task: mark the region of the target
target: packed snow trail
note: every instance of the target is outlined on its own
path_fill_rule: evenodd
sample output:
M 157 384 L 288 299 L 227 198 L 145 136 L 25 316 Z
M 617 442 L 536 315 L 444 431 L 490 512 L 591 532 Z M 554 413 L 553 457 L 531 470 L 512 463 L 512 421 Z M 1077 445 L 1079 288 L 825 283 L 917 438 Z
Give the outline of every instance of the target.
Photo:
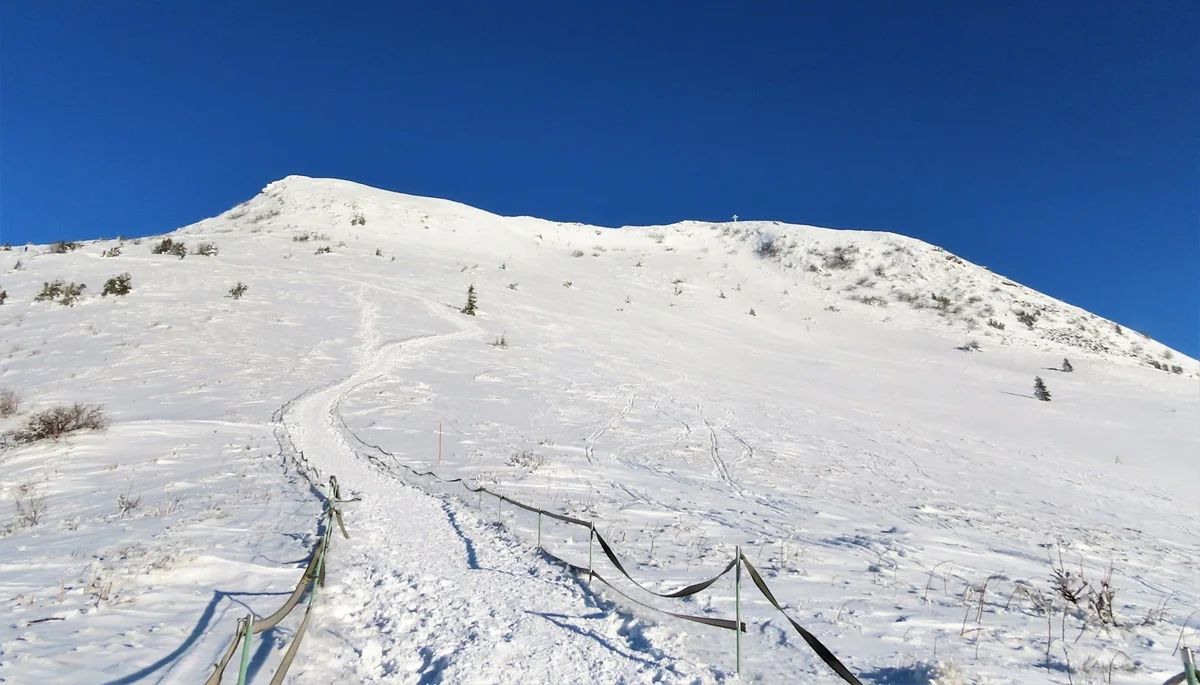
M 338 540 L 330 555 L 327 590 L 315 611 L 313 630 L 292 672 L 299 682 L 433 683 L 438 682 L 709 682 L 720 676 L 669 654 L 650 637 L 657 630 L 603 606 L 569 574 L 537 557 L 530 549 L 451 500 L 427 495 L 359 459 L 337 419 L 337 405 L 349 392 L 406 361 L 418 360 L 420 352 L 438 343 L 474 333 L 471 329 L 374 346 L 373 308 L 363 300 L 362 346 L 356 371 L 340 381 L 304 396 L 293 405 L 283 420 L 297 448 L 323 472 L 335 475 L 359 501 L 344 506 L 351 540 Z

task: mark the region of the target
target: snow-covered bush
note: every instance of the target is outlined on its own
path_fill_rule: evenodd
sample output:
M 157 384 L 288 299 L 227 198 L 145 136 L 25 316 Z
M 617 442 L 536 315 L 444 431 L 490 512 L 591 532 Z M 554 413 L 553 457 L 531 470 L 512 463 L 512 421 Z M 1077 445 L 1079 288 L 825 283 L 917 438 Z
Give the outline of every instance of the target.
M 754 253 L 761 258 L 771 258 L 778 257 L 781 252 L 781 248 L 775 235 L 770 232 L 761 232 L 757 235 L 754 249 Z
M 833 248 L 831 253 L 823 255 L 823 261 L 825 268 L 835 270 L 843 270 L 851 268 L 855 263 L 858 250 L 857 246 L 837 246 Z
M 523 469 L 532 472 L 537 470 L 546 463 L 546 458 L 542 455 L 532 452 L 534 451 L 527 450 L 511 454 L 506 465 Z
M 218 253 L 218 249 L 215 244 L 208 242 L 202 242 L 193 250 L 192 254 L 200 256 L 216 256 Z
M 158 243 L 151 247 L 152 254 L 170 254 L 183 259 L 187 253 L 185 243 L 181 241 L 175 241 L 168 237 L 163 239 Z
M 105 284 L 102 292 L 102 296 L 114 295 L 119 296 L 126 296 L 131 290 L 131 275 L 127 272 L 108 279 Z
M 238 282 L 235 286 L 231 287 L 228 293 L 228 297 L 236 300 L 242 297 L 248 289 L 248 286 L 240 282 Z
M 48 439 L 55 440 L 70 433 L 85 430 L 104 430 L 109 423 L 100 406 L 80 403 L 69 405 L 60 405 L 31 415 L 22 429 L 9 432 L 7 436 L 13 442 L 20 444 L 31 443 Z
M 70 241 L 61 241 L 50 244 L 49 253 L 54 254 L 65 254 L 76 250 L 81 247 L 81 243 Z

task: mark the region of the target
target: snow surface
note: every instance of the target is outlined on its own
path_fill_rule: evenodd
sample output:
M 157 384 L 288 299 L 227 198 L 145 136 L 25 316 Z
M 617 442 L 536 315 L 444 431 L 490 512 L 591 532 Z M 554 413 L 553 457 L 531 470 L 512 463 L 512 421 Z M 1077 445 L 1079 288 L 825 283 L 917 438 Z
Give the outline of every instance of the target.
M 214 242 L 216 257 L 152 255 L 153 239 L 96 241 L 63 255 L 38 245 L 1 253 L 0 387 L 21 394 L 22 410 L 0 426 L 15 429 L 34 411 L 65 402 L 101 402 L 113 423 L 108 431 L 0 451 L 0 682 L 111 683 L 202 682 L 246 611 L 269 615 L 298 582 L 322 506 L 302 471 L 339 476 L 350 540 L 333 539 L 327 584 L 288 682 L 651 682 L 710 683 L 734 679 L 733 634 L 665 617 L 571 576 L 534 552 L 535 517 L 497 502 L 406 475 L 393 460 L 478 482 L 529 504 L 595 521 L 637 579 L 666 591 L 712 575 L 742 546 L 791 613 L 868 683 L 1158 683 L 1178 670 L 1177 644 L 1200 643 L 1200 529 L 1194 497 L 1200 441 L 1200 365 L 1137 333 L 1026 288 L 925 243 L 895 235 L 754 222 L 612 229 L 494 215 L 455 203 L 386 192 L 343 181 L 289 177 L 228 212 L 170 234 L 185 243 Z M 743 679 L 756 682 L 839 682 L 751 586 L 746 586 Z M 1086 610 L 1046 614 L 1029 596 L 1050 594 L 1051 557 L 1097 584 L 1111 564 L 1118 628 L 1085 623 Z M 733 618 L 733 582 L 727 577 L 691 600 L 659 600 L 622 586 L 639 600 L 671 611 Z M 266 634 L 252 661 L 253 682 L 268 681 L 299 620 L 298 614 Z M 553 554 L 587 565 L 587 531 L 546 521 L 542 541 Z M 43 282 L 58 278 L 90 285 L 75 307 L 32 301 Z M 36 527 L 5 519 L 32 494 L 45 495 L 46 516 Z M 104 280 L 124 271 L 133 276 L 130 296 L 99 297 Z M 1044 377 L 1054 401 L 1032 400 L 1033 376 Z M 478 292 L 478 316 L 460 314 L 470 284 Z M 250 287 L 239 301 L 224 296 L 238 280 Z M 119 496 L 141 499 L 122 516 Z M 1066 355 L 1076 371 L 1055 372 Z

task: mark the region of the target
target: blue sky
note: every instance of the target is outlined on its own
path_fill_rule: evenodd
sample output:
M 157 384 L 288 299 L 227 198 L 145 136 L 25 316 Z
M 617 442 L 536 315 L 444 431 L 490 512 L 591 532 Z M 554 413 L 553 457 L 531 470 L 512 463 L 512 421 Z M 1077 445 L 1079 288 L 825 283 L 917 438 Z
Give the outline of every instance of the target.
M 1200 4 L 1190 0 L 1054 2 L 718 2 L 498 3 L 62 2 L 0 3 L 0 240 L 15 243 L 164 232 L 225 210 L 285 174 L 340 177 L 403 192 L 450 198 L 493 211 L 612 226 L 740 217 L 897 232 L 927 240 L 1055 296 L 1117 320 L 1198 357 L 1200 351 Z

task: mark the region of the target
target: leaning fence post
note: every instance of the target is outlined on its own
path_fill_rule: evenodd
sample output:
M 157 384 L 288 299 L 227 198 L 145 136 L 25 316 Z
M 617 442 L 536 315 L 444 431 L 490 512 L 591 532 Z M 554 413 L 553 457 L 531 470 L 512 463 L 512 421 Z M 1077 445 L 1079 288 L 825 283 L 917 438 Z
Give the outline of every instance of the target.
M 742 626 L 740 602 L 741 566 L 741 562 L 742 556 L 740 550 L 740 546 L 735 546 L 735 561 L 736 565 L 735 574 L 735 624 L 736 646 L 736 672 L 740 677 L 741 669 L 741 650 Z
M 591 582 L 593 575 L 593 546 L 595 535 L 594 522 L 589 522 L 589 554 L 588 561 L 589 583 Z
M 537 547 L 540 552 L 542 549 L 541 537 L 542 521 L 542 512 L 539 510 L 537 513 Z
M 1188 685 L 1198 685 L 1200 682 L 1190 648 L 1184 647 L 1182 650 L 1182 657 L 1184 669 L 1184 673 L 1187 679 Z
M 239 670 L 238 685 L 245 685 L 250 661 L 251 647 L 253 631 L 253 614 L 249 614 L 244 620 L 245 630 L 242 653 Z
M 504 500 L 503 496 L 498 496 L 497 511 L 497 523 L 500 524 L 502 523 L 502 512 L 501 508 L 503 500 Z

